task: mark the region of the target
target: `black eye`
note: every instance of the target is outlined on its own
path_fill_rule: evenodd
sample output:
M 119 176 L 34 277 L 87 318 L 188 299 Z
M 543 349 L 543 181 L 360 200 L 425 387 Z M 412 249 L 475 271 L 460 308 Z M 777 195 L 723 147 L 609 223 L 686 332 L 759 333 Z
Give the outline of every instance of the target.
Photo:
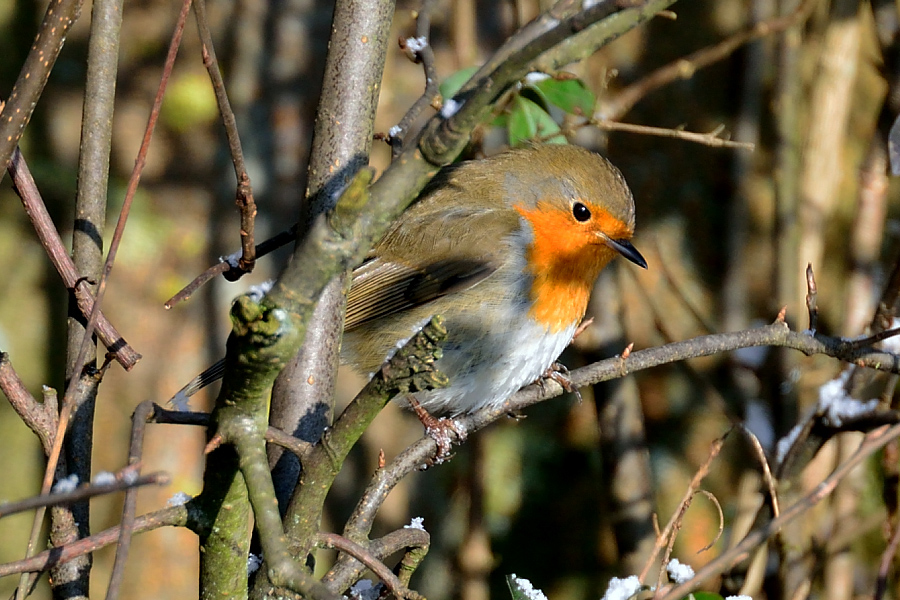
M 573 204 L 572 211 L 573 215 L 577 221 L 582 222 L 588 221 L 591 217 L 591 212 L 585 205 L 580 202 L 576 202 Z

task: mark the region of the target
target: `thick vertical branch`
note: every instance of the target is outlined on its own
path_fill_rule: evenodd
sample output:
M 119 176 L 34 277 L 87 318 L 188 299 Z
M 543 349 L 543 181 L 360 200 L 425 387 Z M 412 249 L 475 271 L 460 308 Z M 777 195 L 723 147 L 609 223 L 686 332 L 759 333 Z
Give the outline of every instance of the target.
M 103 233 L 106 217 L 107 186 L 123 0 L 96 0 L 93 4 L 83 111 L 80 154 L 73 237 L 72 258 L 78 276 L 89 281 L 100 281 L 103 264 Z M 81 481 L 90 481 L 96 387 L 90 389 L 89 397 L 75 399 L 78 408 L 73 413 L 71 427 L 65 441 L 66 462 L 70 472 L 76 474 Z M 66 597 L 88 597 L 91 556 L 87 555 L 52 571 L 51 578 L 53 588 L 66 589 Z M 77 376 L 75 363 L 85 335 L 84 319 L 73 293 L 70 297 L 66 366 L 66 380 Z M 90 516 L 88 499 L 58 510 L 70 512 L 77 529 L 75 538 L 84 538 L 90 535 Z M 52 522 L 51 528 L 56 531 L 63 523 Z
M 357 170 L 367 165 L 374 128 L 374 119 L 387 47 L 387 39 L 394 8 L 394 0 L 370 0 L 366 2 L 339 1 L 336 5 L 322 92 L 316 123 L 308 173 L 307 204 L 301 217 L 310 219 L 332 208 L 337 196 Z M 327 286 L 318 303 L 302 348 L 280 376 L 273 391 L 270 424 L 309 442 L 317 441 L 323 430 L 331 421 L 335 374 L 339 363 L 339 346 L 343 323 L 345 277 L 339 277 Z M 284 506 L 299 476 L 299 463 L 294 455 L 272 448 L 268 455 L 280 501 Z

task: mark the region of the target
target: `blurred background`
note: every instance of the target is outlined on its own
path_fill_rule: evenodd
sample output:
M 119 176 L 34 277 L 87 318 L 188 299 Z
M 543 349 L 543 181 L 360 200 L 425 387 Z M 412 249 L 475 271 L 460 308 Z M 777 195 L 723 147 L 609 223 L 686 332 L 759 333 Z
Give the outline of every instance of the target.
M 594 115 L 639 124 L 705 133 L 724 126 L 724 136 L 757 144 L 754 152 L 623 132 L 606 132 L 568 116 L 573 141 L 605 154 L 622 170 L 637 199 L 636 245 L 651 264 L 646 272 L 621 264 L 604 272 L 591 303 L 594 323 L 561 359 L 571 369 L 620 352 L 630 342 L 639 348 L 773 321 L 783 305 L 792 328 L 807 328 L 804 268 L 811 261 L 818 279 L 819 331 L 848 337 L 863 334 L 897 252 L 897 184 L 886 176 L 885 119 L 897 114 L 888 104 L 898 7 L 893 2 L 817 1 L 799 25 L 742 46 L 711 65 L 639 98 L 633 107 L 618 104 L 622 91 L 664 65 L 796 8 L 790 0 L 695 0 L 672 5 L 678 19 L 656 18 L 569 69 L 599 97 Z M 636 574 L 648 532 L 623 537 L 621 531 L 656 510 L 665 524 L 713 441 L 744 420 L 769 452 L 841 366 L 832 359 L 755 349 L 667 366 L 582 392 L 583 403 L 566 396 L 531 408 L 524 420 L 500 422 L 470 438 L 450 463 L 409 477 L 390 495 L 374 534 L 392 530 L 421 515 L 433 545 L 413 585 L 431 599 L 505 597 L 505 574 L 527 577 L 553 599 L 600 598 L 609 577 Z M 286 250 L 260 260 L 255 272 L 234 284 L 218 279 L 167 312 L 164 302 L 222 255 L 240 249 L 233 172 L 191 16 L 104 305 L 105 313 L 144 358 L 130 374 L 114 364 L 100 389 L 95 430 L 94 471 L 119 469 L 126 460 L 131 411 L 144 399 L 162 402 L 224 353 L 229 303 L 238 293 L 279 273 Z M 208 9 L 230 98 L 234 106 L 258 206 L 257 241 L 283 230 L 297 219 L 330 25 L 332 3 L 321 0 L 211 0 Z M 7 264 L 0 282 L 0 346 L 35 396 L 43 385 L 63 387 L 67 296 L 6 179 L 0 185 L 0 254 Z M 64 241 L 71 241 L 90 5 L 86 4 L 64 47 L 21 146 Z M 180 4 L 171 0 L 133 0 L 125 5 L 111 165 L 110 232 L 138 148 Z M 441 79 L 484 60 L 515 30 L 547 6 L 536 0 L 444 0 L 433 15 L 431 38 Z M 714 504 L 698 497 L 690 509 L 672 555 L 699 568 L 732 542 L 733 525 L 758 501 L 759 466 L 747 444 L 732 435 L 703 486 L 721 502 L 729 529 L 710 551 L 697 552 L 715 540 L 720 522 Z M 191 532 L 164 528 L 135 538 L 123 598 L 188 598 L 197 596 L 198 542 Z M 851 595 L 871 593 L 873 566 L 883 545 L 884 508 L 875 465 L 856 477 L 857 502 L 810 522 L 807 533 L 821 543 L 843 530 L 855 533 L 845 544 L 861 577 L 842 581 Z M 374 423 L 341 474 L 330 500 L 326 529 L 339 531 L 384 450 L 389 460 L 422 434 L 418 421 L 391 404 Z M 172 486 L 141 490 L 138 513 L 154 510 L 177 492 L 200 492 L 204 433 L 198 428 L 154 424 L 148 431 L 144 470 L 172 473 Z M 0 498 L 13 501 L 37 493 L 44 464 L 39 444 L 5 402 L 0 405 Z M 8 96 L 46 7 L 46 2 L 0 0 L 0 97 Z M 423 91 L 423 71 L 390 44 L 375 129 L 386 133 Z M 31 514 L 0 520 L 0 563 L 23 557 Z M 92 532 L 119 523 L 121 495 L 92 501 Z M 416 2 L 399 0 L 391 39 L 414 36 Z M 614 477 L 634 452 L 649 457 L 650 471 L 631 470 L 631 491 L 619 488 Z M 103 594 L 114 552 L 113 546 L 96 553 L 93 596 Z M 821 453 L 804 480 L 814 486 L 834 463 L 836 451 Z M 348 402 L 363 383 L 357 374 L 341 371 L 339 404 Z M 505 132 L 485 127 L 479 152 L 493 153 L 505 143 Z M 370 164 L 380 171 L 390 162 L 390 147 L 376 141 Z M 204 391 L 193 399 L 194 410 L 208 410 L 213 396 Z M 0 579 L 0 595 L 10 593 L 18 578 Z M 614 434 L 636 426 L 628 447 Z M 50 596 L 44 579 L 36 595 Z

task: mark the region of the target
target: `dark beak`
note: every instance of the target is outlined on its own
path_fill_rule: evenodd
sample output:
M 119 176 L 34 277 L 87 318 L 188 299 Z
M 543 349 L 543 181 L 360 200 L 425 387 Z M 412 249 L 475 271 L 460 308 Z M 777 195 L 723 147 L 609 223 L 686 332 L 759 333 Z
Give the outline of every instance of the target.
M 627 240 L 622 239 L 618 240 L 610 239 L 606 239 L 607 243 L 611 248 L 615 250 L 628 260 L 641 267 L 646 269 L 648 266 L 646 261 L 639 251 Z

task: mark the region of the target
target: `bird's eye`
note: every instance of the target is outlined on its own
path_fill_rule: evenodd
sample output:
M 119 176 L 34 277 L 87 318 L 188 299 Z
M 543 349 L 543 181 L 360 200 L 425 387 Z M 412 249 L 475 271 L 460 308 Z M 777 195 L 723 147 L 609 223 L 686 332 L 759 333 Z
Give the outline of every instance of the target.
M 572 210 L 573 215 L 577 221 L 582 222 L 588 221 L 591 217 L 591 212 L 583 203 L 579 202 L 575 202 L 573 205 Z

